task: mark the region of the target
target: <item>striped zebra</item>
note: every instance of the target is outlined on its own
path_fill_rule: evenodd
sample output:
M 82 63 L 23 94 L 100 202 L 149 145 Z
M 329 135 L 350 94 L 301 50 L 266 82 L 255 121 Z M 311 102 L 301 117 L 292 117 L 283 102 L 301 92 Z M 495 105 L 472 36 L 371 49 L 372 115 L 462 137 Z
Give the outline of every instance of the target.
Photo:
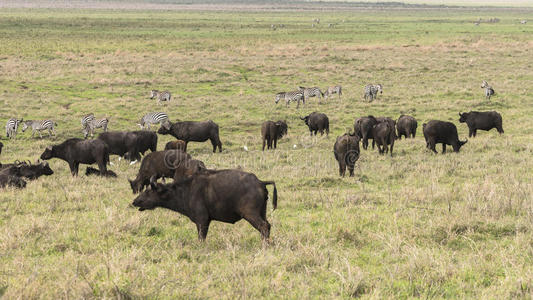
M 171 93 L 167 91 L 163 91 L 161 92 L 157 90 L 151 90 L 151 94 L 150 99 L 157 98 L 157 102 L 160 106 L 161 102 L 166 101 L 170 102 L 171 100 Z
M 297 101 L 297 108 L 299 108 L 300 102 L 301 100 L 305 105 L 305 100 L 302 91 L 295 91 L 291 92 L 283 92 L 276 94 L 275 104 L 276 103 L 277 104 L 280 100 L 284 99 L 286 102 L 286 106 L 288 107 L 291 101 Z
M 486 81 L 483 81 L 481 87 L 485 89 L 485 95 L 487 100 L 490 100 L 491 96 L 495 94 L 495 93 L 494 89 L 490 86 L 489 85 Z
M 37 131 L 39 134 L 40 138 L 42 138 L 41 130 L 48 130 L 49 136 L 55 135 L 54 125 L 55 127 L 58 124 L 51 120 L 38 120 L 36 121 L 32 120 L 28 120 L 23 122 L 22 131 L 23 132 L 30 127 L 32 128 L 32 137 L 34 137 L 34 133 Z
M 20 123 L 23 122 L 23 119 L 17 120 L 19 119 L 14 118 L 10 118 L 6 123 L 6 136 L 9 138 L 16 138 L 16 136 L 18 129 Z
M 299 89 L 302 93 L 303 91 L 304 102 L 304 104 L 307 99 L 308 101 L 310 97 L 318 97 L 320 103 L 320 99 L 324 96 L 324 93 L 317 87 L 310 87 L 312 88 L 301 87 L 300 85 Z
M 381 84 L 374 85 L 370 84 L 368 85 L 366 85 L 364 89 L 364 99 L 367 100 L 370 98 L 370 102 L 377 98 L 378 93 L 381 93 L 382 95 L 383 89 Z
M 93 113 L 90 113 L 82 117 L 81 121 L 82 129 L 85 129 L 90 121 L 94 120 L 95 118 Z
M 104 118 L 100 119 L 93 119 L 87 122 L 87 123 L 83 130 L 84 138 L 87 138 L 90 133 L 91 137 L 93 136 L 95 129 L 99 128 L 103 128 L 104 132 L 107 132 L 107 127 L 109 122 L 109 118 Z
M 143 116 L 138 124 L 141 128 L 142 129 L 146 129 L 150 130 L 150 125 L 153 124 L 161 123 L 166 120 L 168 120 L 168 116 L 166 113 L 160 112 L 153 112 L 147 114 Z
M 325 99 L 327 100 L 329 96 L 334 95 L 332 94 L 337 94 L 339 99 L 342 94 L 342 86 L 338 85 L 340 86 L 332 86 L 328 87 L 328 88 L 324 94 L 325 94 Z

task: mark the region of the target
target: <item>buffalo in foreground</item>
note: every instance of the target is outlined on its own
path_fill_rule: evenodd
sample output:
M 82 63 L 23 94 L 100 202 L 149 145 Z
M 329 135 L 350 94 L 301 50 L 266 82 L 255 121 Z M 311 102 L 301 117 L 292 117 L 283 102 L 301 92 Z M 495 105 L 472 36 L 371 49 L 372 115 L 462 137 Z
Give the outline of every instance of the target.
M 177 122 L 173 123 L 167 120 L 168 121 L 163 122 L 157 133 L 165 135 L 169 134 L 178 139 L 185 141 L 186 145 L 189 142 L 203 142 L 210 140 L 213 147 L 213 152 L 216 152 L 217 146 L 220 152 L 222 152 L 222 144 L 219 137 L 219 126 L 214 122 L 210 120 L 202 122 L 190 121 Z
M 456 126 L 452 123 L 443 121 L 435 120 L 430 120 L 427 124 L 423 124 L 423 130 L 424 136 L 426 140 L 426 146 L 430 149 L 435 153 L 437 153 L 435 147 L 437 143 L 442 143 L 442 153 L 446 153 L 446 145 L 452 145 L 454 152 L 458 152 L 463 145 L 467 143 L 467 140 L 463 141 L 459 140 Z
M 141 211 L 158 207 L 168 208 L 186 216 L 196 224 L 199 240 L 204 241 L 207 235 L 210 223 L 212 220 L 228 223 L 235 223 L 243 218 L 261 233 L 262 241 L 269 240 L 271 226 L 266 218 L 266 212 L 268 196 L 266 185 L 273 185 L 273 209 L 277 208 L 277 190 L 274 181 L 261 181 L 254 174 L 236 170 L 220 170 L 202 174 L 196 174 L 183 180 L 169 184 L 161 184 L 154 181 L 150 182 L 151 187 L 135 198 L 132 204 Z
M 325 114 L 317 112 L 313 112 L 307 116 L 302 118 L 302 117 L 299 119 L 303 120 L 308 127 L 311 135 L 317 135 L 317 132 L 320 132 L 322 136 L 323 135 L 325 130 L 327 136 L 328 134 L 329 136 L 329 120 L 327 116 Z
M 396 123 L 397 136 L 399 140 L 403 136 L 405 136 L 405 138 L 415 138 L 417 127 L 417 122 L 415 118 L 411 116 L 405 115 L 401 115 L 398 119 Z
M 502 126 L 502 117 L 497 111 L 479 112 L 475 111 L 471 111 L 467 113 L 459 113 L 460 118 L 459 121 L 461 123 L 466 123 L 469 129 L 469 137 L 475 137 L 477 134 L 477 130 L 483 130 L 488 131 L 494 128 L 496 128 L 499 134 L 505 133 Z
M 261 132 L 263 143 L 262 149 L 264 152 L 265 145 L 267 145 L 267 149 L 277 148 L 277 140 L 284 136 L 287 132 L 288 127 L 285 121 L 280 121 L 275 122 L 271 121 L 265 121 L 262 125 Z
M 335 157 L 338 162 L 339 166 L 339 175 L 343 177 L 345 176 L 346 168 L 348 168 L 350 175 L 348 176 L 353 177 L 354 175 L 354 167 L 355 163 L 359 158 L 360 151 L 359 144 L 359 137 L 354 134 L 348 133 L 338 137 L 334 145 L 334 153 Z

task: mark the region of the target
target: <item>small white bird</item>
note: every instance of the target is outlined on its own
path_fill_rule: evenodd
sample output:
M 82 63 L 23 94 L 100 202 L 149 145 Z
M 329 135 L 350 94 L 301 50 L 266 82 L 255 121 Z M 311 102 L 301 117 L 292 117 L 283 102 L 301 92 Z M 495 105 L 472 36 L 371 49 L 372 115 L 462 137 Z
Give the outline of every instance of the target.
M 297 145 L 295 143 L 293 146 L 293 149 L 296 149 L 297 147 Z
M 138 160 L 133 160 L 135 161 L 130 162 L 130 165 L 132 165 L 136 163 L 137 161 Z
M 248 147 L 245 145 L 244 144 L 243 149 L 246 151 L 248 151 Z

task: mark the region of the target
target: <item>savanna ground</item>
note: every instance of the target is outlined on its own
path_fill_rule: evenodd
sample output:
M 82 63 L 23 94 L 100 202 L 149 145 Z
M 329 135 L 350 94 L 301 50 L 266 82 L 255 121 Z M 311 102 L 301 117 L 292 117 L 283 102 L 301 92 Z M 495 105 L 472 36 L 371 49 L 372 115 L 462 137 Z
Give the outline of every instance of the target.
M 29 132 L 20 132 L 16 140 L 1 139 L 5 146 L 0 161 L 36 160 L 46 146 L 71 137 L 81 137 L 80 117 L 89 112 L 110 117 L 111 130 L 134 130 L 139 117 L 150 111 L 166 111 L 173 120 L 213 120 L 219 124 L 224 152 L 212 154 L 208 143 L 190 143 L 190 154 L 212 168 L 233 168 L 239 166 L 265 180 L 275 180 L 279 190 L 278 209 L 267 214 L 272 227 L 270 246 L 262 247 L 259 233 L 244 220 L 234 225 L 212 222 L 206 243 L 197 242 L 196 227 L 185 217 L 165 209 L 140 212 L 129 205 L 134 200 L 126 178 L 134 178 L 138 167 L 112 157 L 117 179 L 86 177 L 82 166 L 79 178 L 71 177 L 66 163 L 56 159 L 49 161 L 56 174 L 29 183 L 25 190 L 4 189 L 0 193 L 0 294 L 7 298 L 139 298 L 346 298 L 354 296 L 369 298 L 445 297 L 490 298 L 530 297 L 533 290 L 532 116 L 533 112 L 532 24 L 518 25 L 518 21 L 532 15 L 530 9 L 371 10 L 296 12 L 252 12 L 32 9 L 3 8 L 0 13 L 0 109 L 2 122 L 13 116 L 37 119 L 52 118 L 58 122 L 58 136 L 32 139 Z M 332 150 L 335 137 L 352 128 L 355 117 L 371 114 L 396 118 L 402 113 L 412 115 L 420 121 L 416 139 L 397 141 L 393 158 L 363 149 L 354 178 L 340 178 Z M 462 140 L 468 135 L 466 125 L 458 123 L 458 111 L 497 110 L 503 115 L 505 134 L 500 137 L 495 130 L 472 137 L 460 152 L 435 155 L 426 149 L 420 125 L 431 118 L 455 122 Z M 300 109 L 273 104 L 275 92 L 293 90 L 299 85 L 324 87 L 341 83 L 345 91 L 342 99 L 333 97 L 319 105 L 315 99 Z M 289 136 L 281 140 L 276 151 L 261 152 L 260 124 L 267 120 L 285 119 L 289 125 Z M 310 138 L 300 116 L 318 110 L 330 116 L 331 136 Z M 370 82 L 384 84 L 384 93 L 373 103 L 362 102 L 362 87 Z M 175 96 L 170 104 L 161 107 L 147 97 L 151 88 L 170 90 Z M 498 92 L 490 102 L 485 100 L 480 85 L 485 78 Z M 474 26 L 473 20 L 499 17 L 501 23 Z M 172 138 L 159 136 L 159 149 Z M 313 18 L 321 18 L 320 26 L 311 28 Z M 271 31 L 271 24 L 285 24 L 284 28 Z

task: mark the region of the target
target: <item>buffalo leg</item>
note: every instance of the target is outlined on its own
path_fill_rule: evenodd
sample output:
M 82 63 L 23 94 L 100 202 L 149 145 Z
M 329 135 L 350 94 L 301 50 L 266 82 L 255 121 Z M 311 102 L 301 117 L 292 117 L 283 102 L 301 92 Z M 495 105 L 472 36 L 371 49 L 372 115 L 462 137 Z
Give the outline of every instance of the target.
M 346 176 L 345 175 L 345 171 L 346 167 L 343 161 L 341 159 L 339 162 L 339 175 L 342 177 Z
M 474 129 L 473 132 L 473 137 L 476 137 L 477 133 L 477 129 Z
M 504 131 L 501 125 L 499 125 L 498 127 L 497 125 L 497 130 L 499 134 L 505 133 L 504 132 Z
M 273 143 L 273 148 L 276 149 L 277 147 L 277 138 L 274 138 Z
M 185 141 L 184 152 L 187 152 L 187 149 L 188 141 Z
M 98 161 L 98 166 L 100 171 L 100 175 L 102 176 L 106 176 L 107 174 L 107 170 L 106 161 L 104 157 L 102 160 Z
M 218 145 L 216 140 L 215 139 L 211 139 L 211 141 L 213 148 L 213 153 L 216 153 L 217 145 Z
M 269 238 L 271 225 L 264 219 L 261 216 L 257 215 L 251 215 L 253 216 L 248 216 L 244 217 L 249 223 L 261 233 L 261 235 L 263 242 L 267 241 Z
M 443 155 L 446 151 L 446 145 L 444 142 L 442 145 L 442 153 Z
M 473 133 L 473 130 L 469 128 L 469 137 L 472 137 Z
M 366 136 L 364 134 L 363 139 L 363 147 L 366 151 L 368 147 L 368 140 Z
M 438 153 L 435 148 L 436 147 L 436 143 L 434 139 L 430 139 L 428 142 L 428 146 L 430 150 L 431 149 L 434 153 Z
M 71 162 L 73 163 L 69 163 L 69 165 L 71 172 L 72 176 L 77 176 L 78 174 L 79 163 L 75 162 Z
M 210 220 L 203 220 L 196 223 L 198 233 L 198 237 L 201 242 L 205 241 L 208 231 L 210 223 Z
M 263 151 L 264 151 L 266 143 L 266 139 L 263 139 L 262 150 Z
M 354 167 L 353 165 L 349 165 L 348 168 L 349 172 L 349 176 L 352 177 L 354 176 Z

